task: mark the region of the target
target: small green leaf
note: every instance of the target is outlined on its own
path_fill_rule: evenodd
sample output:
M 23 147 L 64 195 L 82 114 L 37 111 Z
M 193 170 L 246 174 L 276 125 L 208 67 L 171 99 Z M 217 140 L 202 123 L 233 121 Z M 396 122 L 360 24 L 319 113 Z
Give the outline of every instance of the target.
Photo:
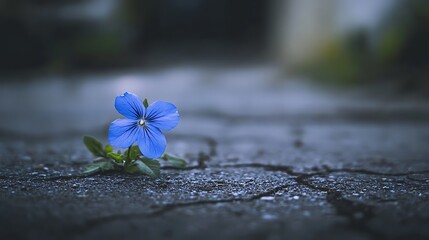
M 103 171 L 111 170 L 113 169 L 113 165 L 111 161 L 105 161 L 107 162 L 103 162 L 105 163 L 101 165 L 102 172 Z
M 133 162 L 126 170 L 131 173 L 135 173 L 139 172 L 148 175 L 152 177 L 158 177 L 160 174 L 160 165 L 158 161 L 146 158 L 142 158 Z
M 131 146 L 130 150 L 130 154 L 128 156 L 128 151 L 127 149 L 124 154 L 127 158 L 129 156 L 130 161 L 131 160 L 135 160 L 138 155 L 140 154 L 140 150 L 138 146 L 136 145 L 132 146 Z
M 121 163 L 123 162 L 123 156 L 112 152 L 111 152 L 107 154 L 107 158 L 108 157 L 112 159 L 116 161 L 114 162 Z
M 183 169 L 184 168 L 186 167 L 186 160 L 183 159 L 177 156 L 170 154 L 165 153 L 161 158 L 169 163 L 174 167 Z
M 148 108 L 148 105 L 149 107 L 148 101 L 146 97 L 143 102 L 144 107 L 147 108 Z
M 102 145 L 98 140 L 92 137 L 88 136 L 84 136 L 83 141 L 88 150 L 95 156 L 99 156 L 102 157 L 106 156 L 103 150 Z
M 113 151 L 113 147 L 109 144 L 107 144 L 104 149 L 105 154 L 112 153 Z
M 110 160 L 109 161 L 105 161 L 94 163 L 89 164 L 85 166 L 84 167 L 83 174 L 87 175 L 94 174 L 98 172 L 106 171 L 109 170 L 113 169 L 113 165 Z
M 154 174 L 154 176 L 158 177 L 160 174 L 160 163 L 156 160 L 151 159 L 147 158 L 141 158 L 140 161 L 141 162 L 151 169 L 151 170 Z M 138 160 L 137 162 L 139 162 Z
M 101 168 L 100 168 L 98 163 L 93 163 L 95 164 L 89 164 L 85 166 L 84 167 L 83 174 L 91 174 L 101 171 Z

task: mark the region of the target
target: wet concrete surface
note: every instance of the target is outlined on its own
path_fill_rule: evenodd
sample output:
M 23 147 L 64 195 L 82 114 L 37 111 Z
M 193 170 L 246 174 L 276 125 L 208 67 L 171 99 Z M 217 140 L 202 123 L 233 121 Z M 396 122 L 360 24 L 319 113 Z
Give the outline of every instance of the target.
M 429 107 L 426 102 L 413 99 L 371 98 L 363 91 L 344 91 L 340 93 L 306 84 L 299 81 L 284 81 L 272 69 L 251 67 L 251 69 L 209 70 L 192 70 L 185 68 L 149 73 L 122 73 L 76 77 L 79 81 L 73 83 L 51 80 L 22 83 L 2 83 L 1 94 L 2 119 L 0 119 L 0 239 L 161 239 L 429 239 Z M 178 128 L 168 133 L 168 151 L 189 159 L 185 170 L 176 170 L 165 164 L 159 178 L 108 172 L 91 176 L 80 176 L 81 167 L 93 159 L 81 142 L 83 134 L 94 135 L 107 143 L 107 124 L 116 117 L 112 99 L 126 89 L 142 96 L 148 91 L 149 100 L 163 99 L 177 103 L 182 117 Z M 20 94 L 26 97 L 12 101 Z

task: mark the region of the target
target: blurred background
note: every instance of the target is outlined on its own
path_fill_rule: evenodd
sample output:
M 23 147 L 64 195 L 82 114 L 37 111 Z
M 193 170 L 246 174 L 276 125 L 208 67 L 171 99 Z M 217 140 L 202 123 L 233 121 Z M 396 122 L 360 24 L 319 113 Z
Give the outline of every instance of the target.
M 38 132 L 43 133 L 84 128 L 88 130 L 114 118 L 113 98 L 126 90 L 154 99 L 175 101 L 185 113 L 214 114 L 250 114 L 244 109 L 253 104 L 261 110 L 257 114 L 284 114 L 324 112 L 338 110 L 337 105 L 344 105 L 349 96 L 336 99 L 350 89 L 360 89 L 361 93 L 373 96 L 386 95 L 396 98 L 424 98 L 429 91 L 429 2 L 424 0 L 251 0 L 72 0 L 23 0 L 19 1 L 3 0 L 0 4 L 0 67 L 2 119 L 0 125 L 4 135 L 10 132 Z M 322 90 L 327 86 L 341 89 L 328 97 Z M 384 109 L 398 104 L 389 100 L 378 105 Z M 349 104 L 354 105 L 365 104 L 364 97 Z M 29 121 L 46 127 L 35 128 Z M 407 105 L 412 108 L 418 106 L 413 102 Z M 373 101 L 365 106 L 373 107 Z

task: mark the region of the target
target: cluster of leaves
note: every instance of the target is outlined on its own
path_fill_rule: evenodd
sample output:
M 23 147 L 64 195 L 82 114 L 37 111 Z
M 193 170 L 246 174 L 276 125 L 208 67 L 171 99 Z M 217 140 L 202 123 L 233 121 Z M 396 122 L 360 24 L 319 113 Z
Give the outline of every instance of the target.
M 185 160 L 171 154 L 165 153 L 158 159 L 152 159 L 144 157 L 137 146 L 131 146 L 123 153 L 119 150 L 115 153 L 112 146 L 108 144 L 103 147 L 102 143 L 90 136 L 84 136 L 83 141 L 88 150 L 95 156 L 94 162 L 85 166 L 83 173 L 88 175 L 104 171 L 112 170 L 123 171 L 129 173 L 139 173 L 154 177 L 158 177 L 160 174 L 160 165 L 159 160 L 167 161 L 172 166 L 178 168 L 183 168 L 187 165 Z

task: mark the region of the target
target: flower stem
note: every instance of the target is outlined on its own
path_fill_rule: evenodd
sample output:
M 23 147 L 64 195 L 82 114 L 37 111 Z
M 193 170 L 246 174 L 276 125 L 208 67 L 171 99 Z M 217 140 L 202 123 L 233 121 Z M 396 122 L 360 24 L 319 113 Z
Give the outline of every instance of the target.
M 127 160 L 130 161 L 131 161 L 130 157 L 131 147 L 131 145 L 128 149 L 127 156 Z
M 130 155 L 131 150 L 131 146 L 128 148 L 127 157 L 125 160 L 124 166 L 126 170 L 131 162 Z

